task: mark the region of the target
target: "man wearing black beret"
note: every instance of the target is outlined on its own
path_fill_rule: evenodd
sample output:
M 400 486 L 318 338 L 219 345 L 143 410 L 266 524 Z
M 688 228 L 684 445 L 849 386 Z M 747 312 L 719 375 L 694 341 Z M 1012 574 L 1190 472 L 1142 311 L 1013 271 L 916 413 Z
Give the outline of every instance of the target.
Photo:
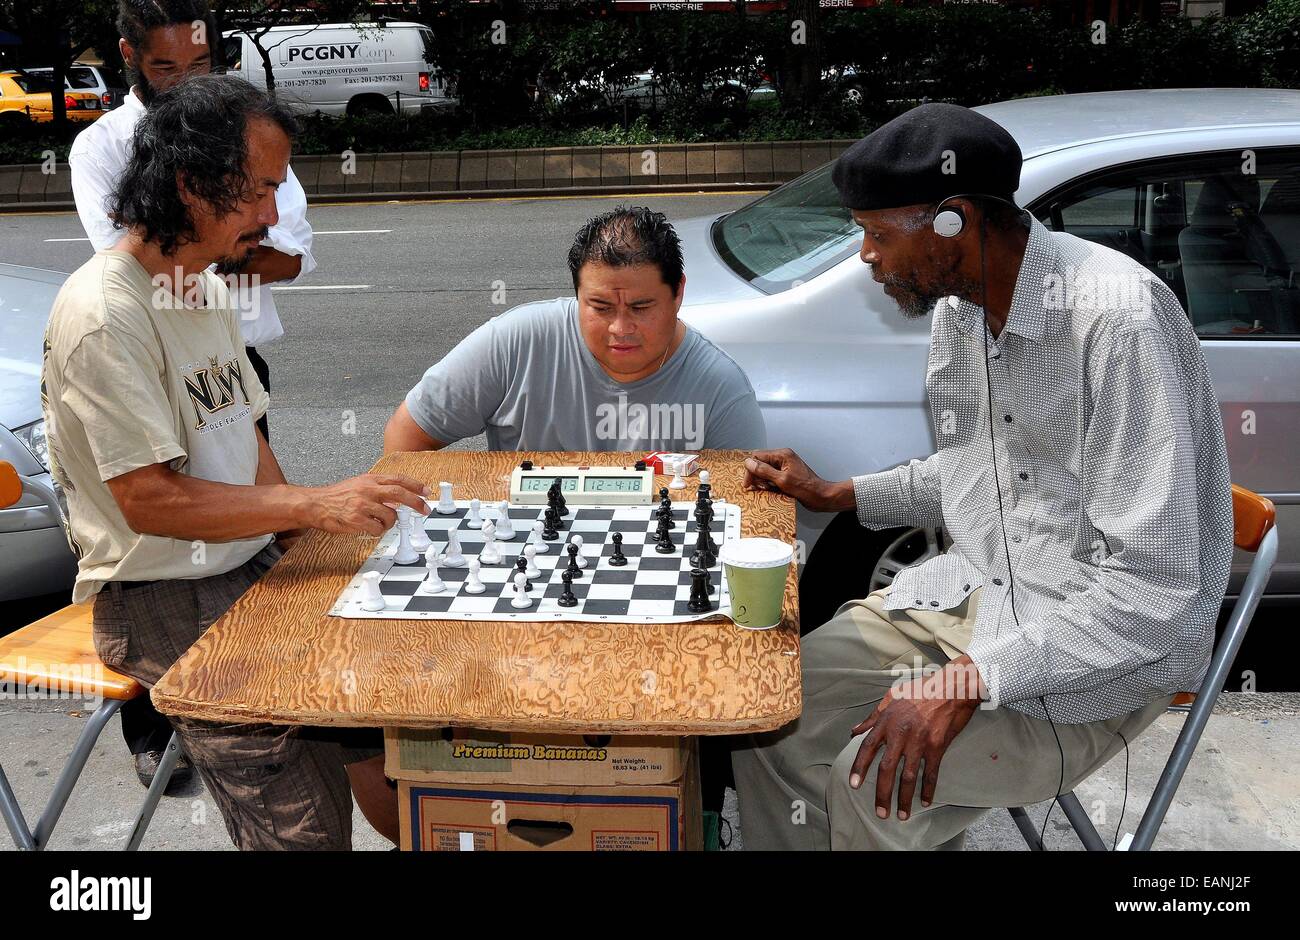
M 747 463 L 747 485 L 785 492 L 813 511 L 855 511 L 863 527 L 944 527 L 954 542 L 948 551 L 900 572 L 890 586 L 847 604 L 803 640 L 804 705 L 801 719 L 779 731 L 752 737 L 733 757 L 746 848 L 959 849 L 967 827 L 989 809 L 1043 802 L 1070 791 L 1131 741 L 1164 710 L 1175 692 L 1198 689 L 1208 666 L 1215 622 L 1227 584 L 1233 537 L 1228 465 L 1219 408 L 1195 333 L 1172 291 L 1137 262 L 1105 247 L 1048 229 L 1014 205 L 1022 158 L 1014 138 L 986 116 L 954 105 L 933 104 L 910 110 L 844 151 L 832 173 L 842 201 L 865 234 L 860 258 L 907 318 L 934 314 L 926 382 L 938 450 L 931 457 L 840 482 L 823 481 L 791 450 L 757 452 Z

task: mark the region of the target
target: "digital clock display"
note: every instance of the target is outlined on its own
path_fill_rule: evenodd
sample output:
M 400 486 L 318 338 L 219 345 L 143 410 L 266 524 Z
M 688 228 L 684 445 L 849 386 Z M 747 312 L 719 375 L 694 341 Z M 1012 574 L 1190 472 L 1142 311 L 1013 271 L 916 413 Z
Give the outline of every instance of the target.
M 523 492 L 547 492 L 555 481 L 555 476 L 543 476 L 530 475 L 521 477 L 519 489 Z M 578 486 L 578 478 L 571 476 L 561 477 L 561 492 L 577 492 Z
M 585 480 L 585 492 L 623 493 L 641 493 L 643 478 L 639 476 L 621 476 L 609 477 L 587 476 Z

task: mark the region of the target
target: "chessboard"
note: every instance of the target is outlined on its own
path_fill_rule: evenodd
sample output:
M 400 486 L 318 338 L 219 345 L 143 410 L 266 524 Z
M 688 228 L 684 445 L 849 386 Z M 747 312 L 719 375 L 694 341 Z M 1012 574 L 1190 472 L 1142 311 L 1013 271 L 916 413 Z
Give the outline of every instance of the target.
M 722 564 L 716 561 L 709 567 L 711 611 L 693 614 L 688 608 L 691 589 L 691 560 L 697 537 L 693 502 L 672 503 L 671 555 L 656 552 L 657 505 L 620 506 L 568 504 L 557 537 L 533 558 L 541 577 L 531 578 L 530 608 L 513 607 L 515 567 L 535 523 L 542 520 L 547 507 L 506 504 L 515 533 L 512 540 L 495 539 L 502 559 L 496 564 L 480 564 L 478 574 L 486 589 L 478 595 L 464 591 L 469 568 L 438 565 L 437 573 L 446 589 L 436 594 L 420 590 L 431 570 L 423 555 L 407 565 L 394 561 L 399 542 L 398 526 L 388 531 L 330 610 L 330 615 L 346 618 L 513 621 L 528 622 L 558 620 L 637 623 L 686 622 L 730 613 L 730 596 Z M 468 521 L 470 501 L 456 500 L 451 514 L 432 513 L 421 522 L 428 538 L 441 551 L 454 528 L 464 558 L 478 557 L 485 543 L 485 533 Z M 729 540 L 741 538 L 741 507 L 714 499 L 709 533 L 719 549 Z M 565 547 L 574 534 L 582 536 L 581 554 L 588 562 L 571 584 L 576 606 L 560 606 L 558 601 L 564 588 L 561 575 L 570 560 Z M 363 580 L 367 572 L 377 572 L 384 609 L 366 610 L 362 604 Z M 621 533 L 625 566 L 612 565 L 614 532 Z M 481 518 L 499 522 L 499 504 L 483 504 Z

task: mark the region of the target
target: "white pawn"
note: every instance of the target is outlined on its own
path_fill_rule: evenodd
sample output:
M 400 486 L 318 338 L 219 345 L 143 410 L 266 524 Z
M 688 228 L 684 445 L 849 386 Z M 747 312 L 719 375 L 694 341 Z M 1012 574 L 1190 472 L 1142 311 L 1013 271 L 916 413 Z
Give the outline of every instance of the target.
M 673 466 L 674 474 L 668 486 L 669 489 L 685 489 L 687 484 L 682 474 L 684 460 L 680 460 L 673 461 Z
M 570 544 L 577 546 L 577 553 L 575 558 L 578 568 L 584 568 L 588 567 L 588 560 L 582 551 L 583 545 L 583 540 L 580 535 L 574 534 L 570 540 Z
M 529 544 L 524 547 L 524 555 L 526 559 L 526 564 L 525 575 L 529 580 L 540 579 L 543 573 L 537 567 L 535 559 L 537 552 L 536 546 Z
M 485 585 L 480 578 L 480 564 L 479 559 L 475 557 L 471 557 L 468 562 L 468 575 L 463 588 L 466 593 L 475 595 L 484 593 L 485 589 Z
M 408 506 L 398 506 L 398 519 L 396 526 L 399 537 L 398 545 L 394 555 L 394 561 L 398 564 L 411 564 L 418 560 L 420 556 L 414 549 L 411 542 L 411 511 Z
M 436 547 L 430 547 L 425 554 L 426 563 L 429 568 L 429 572 L 425 580 L 421 583 L 420 588 L 421 593 L 430 594 L 440 594 L 446 590 L 446 585 L 441 579 L 438 572 L 438 552 Z
M 380 588 L 380 573 L 375 571 L 370 571 L 362 575 L 360 605 L 363 610 L 371 612 L 385 611 L 386 604 Z
M 452 494 L 453 486 L 450 482 L 439 482 L 440 496 L 435 510 L 440 514 L 449 515 L 454 513 L 456 508 Z
M 514 578 L 514 586 L 515 584 L 514 596 L 511 601 L 511 606 L 518 609 L 528 608 L 532 606 L 532 600 L 526 590 L 527 578 L 526 574 L 522 573 L 517 573 Z
M 458 532 L 454 529 L 448 533 L 448 541 L 442 559 L 442 565 L 458 568 L 465 566 L 466 561 L 461 549 Z
M 501 563 L 502 559 L 501 551 L 496 544 L 496 528 L 491 521 L 485 521 L 482 526 L 482 533 L 484 537 L 484 544 L 478 557 L 481 564 L 494 565 Z
M 476 498 L 470 500 L 469 510 L 466 521 L 467 525 L 475 529 L 480 529 L 484 521 L 481 514 L 481 501 Z
M 544 529 L 543 522 L 539 521 L 532 526 L 530 537 L 527 544 L 533 548 L 536 553 L 544 553 L 548 552 L 549 548 L 542 536 Z
M 424 554 L 431 547 L 431 541 L 427 535 L 424 524 L 428 517 L 427 512 L 422 514 L 417 511 L 412 511 L 412 527 L 410 540 L 411 548 L 418 554 Z
M 504 541 L 509 541 L 514 539 L 515 535 L 515 531 L 512 520 L 509 515 L 509 505 L 507 501 L 501 501 L 498 505 L 498 509 L 497 538 Z
M 698 475 L 699 484 L 707 486 L 709 484 L 710 474 L 708 470 L 701 470 Z

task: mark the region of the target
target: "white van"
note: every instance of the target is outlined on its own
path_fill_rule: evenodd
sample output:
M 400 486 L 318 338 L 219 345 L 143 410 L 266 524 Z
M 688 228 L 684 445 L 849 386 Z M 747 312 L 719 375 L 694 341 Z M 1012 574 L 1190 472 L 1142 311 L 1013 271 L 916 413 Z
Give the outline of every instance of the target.
M 369 113 L 417 113 L 425 109 L 452 110 L 458 103 L 448 79 L 433 62 L 433 36 L 429 27 L 418 23 L 385 21 L 377 23 L 348 23 L 273 27 L 259 38 L 261 47 L 269 52 L 277 96 L 296 110 L 334 115 Z M 262 56 L 249 33 L 253 31 L 234 30 L 223 33 L 223 59 L 228 74 L 241 76 L 261 89 L 267 86 Z

